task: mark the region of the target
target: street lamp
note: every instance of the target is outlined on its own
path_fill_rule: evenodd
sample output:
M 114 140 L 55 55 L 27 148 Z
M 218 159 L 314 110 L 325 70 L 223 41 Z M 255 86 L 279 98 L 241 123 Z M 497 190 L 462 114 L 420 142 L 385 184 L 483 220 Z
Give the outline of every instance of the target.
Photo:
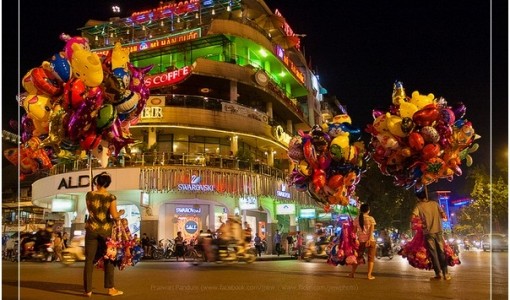
M 112 12 L 115 13 L 120 13 L 120 7 L 117 5 L 113 5 L 112 8 Z

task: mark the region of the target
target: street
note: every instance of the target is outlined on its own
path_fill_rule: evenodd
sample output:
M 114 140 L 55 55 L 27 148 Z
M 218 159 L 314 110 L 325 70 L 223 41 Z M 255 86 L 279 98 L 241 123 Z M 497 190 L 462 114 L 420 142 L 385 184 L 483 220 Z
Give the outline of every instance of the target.
M 366 265 L 360 266 L 355 278 L 347 278 L 350 266 L 330 266 L 323 260 L 316 259 L 309 262 L 293 260 L 271 260 L 257 261 L 251 264 L 241 263 L 203 263 L 196 266 L 188 262 L 162 261 L 143 261 L 122 271 L 116 269 L 115 274 L 116 287 L 125 293 L 118 299 L 135 299 L 139 300 L 160 299 L 250 299 L 331 299 L 340 297 L 344 299 L 458 299 L 466 300 L 497 299 L 508 299 L 508 252 L 496 252 L 492 253 L 479 251 L 463 251 L 460 256 L 462 264 L 449 269 L 453 279 L 449 281 L 429 281 L 434 272 L 412 268 L 401 256 L 396 256 L 391 260 L 385 257 L 376 260 L 374 272 L 375 280 L 366 280 Z M 83 262 L 68 266 L 55 262 L 44 263 L 28 262 L 16 263 L 4 261 L 2 265 L 2 299 L 73 299 L 82 298 L 82 282 Z M 103 286 L 103 271 L 95 268 L 93 298 L 98 299 L 109 298 Z

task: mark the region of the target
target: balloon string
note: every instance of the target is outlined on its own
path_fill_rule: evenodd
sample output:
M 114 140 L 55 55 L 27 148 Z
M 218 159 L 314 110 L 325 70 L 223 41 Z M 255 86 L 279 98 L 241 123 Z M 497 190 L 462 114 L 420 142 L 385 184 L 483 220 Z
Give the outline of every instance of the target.
M 94 190 L 93 181 L 92 162 L 92 154 L 90 150 L 88 150 L 88 161 L 90 174 L 90 178 L 89 182 L 91 191 L 93 191 Z

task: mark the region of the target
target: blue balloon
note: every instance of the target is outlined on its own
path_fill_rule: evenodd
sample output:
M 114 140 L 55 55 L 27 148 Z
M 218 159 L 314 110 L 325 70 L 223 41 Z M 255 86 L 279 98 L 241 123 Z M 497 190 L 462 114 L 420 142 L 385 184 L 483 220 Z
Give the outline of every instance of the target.
M 54 71 L 57 76 L 62 80 L 60 81 L 66 82 L 70 79 L 71 75 L 71 66 L 69 62 L 65 57 L 64 52 L 59 52 L 52 56 L 51 60 L 50 61 L 50 65 Z

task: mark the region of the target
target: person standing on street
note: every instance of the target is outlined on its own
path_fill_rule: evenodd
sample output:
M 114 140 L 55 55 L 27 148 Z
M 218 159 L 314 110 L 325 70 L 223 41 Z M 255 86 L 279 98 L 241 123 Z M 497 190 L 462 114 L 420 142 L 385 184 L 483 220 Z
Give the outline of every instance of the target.
M 370 211 L 369 205 L 365 203 L 360 206 L 359 213 L 359 217 L 354 220 L 354 230 L 357 234 L 360 245 L 359 244 L 358 256 L 361 258 L 364 254 L 365 251 L 367 251 L 368 261 L 368 268 L 367 279 L 372 280 L 376 278 L 372 274 L 374 265 L 376 250 L 376 243 L 374 233 L 376 223 L 374 218 L 369 215 Z M 353 278 L 356 270 L 359 264 L 352 264 L 352 268 L 349 277 Z
M 262 239 L 261 239 L 259 234 L 257 231 L 255 238 L 254 237 L 254 242 L 256 250 L 257 255 L 260 257 L 261 257 L 262 249 Z
M 303 243 L 303 236 L 301 232 L 299 231 L 297 231 L 297 235 L 296 242 L 298 260 L 301 260 L 302 251 Z
M 274 237 L 275 249 L 278 257 L 279 255 L 280 257 L 281 249 L 281 245 L 282 237 L 278 229 L 276 229 L 276 232 Z
M 103 255 L 106 248 L 106 242 L 107 238 L 112 236 L 114 220 L 119 220 L 125 211 L 123 210 L 117 211 L 117 198 L 107 190 L 111 183 L 111 177 L 107 172 L 103 172 L 92 178 L 92 183 L 97 189 L 86 193 L 86 204 L 89 215 L 85 225 L 86 230 L 85 239 L 85 255 L 86 257 L 83 275 L 85 296 L 92 297 L 92 274 L 94 267 L 94 261 L 98 254 Z M 117 290 L 114 286 L 114 263 L 109 259 L 104 259 L 104 286 L 108 291 L 108 296 L 115 296 L 122 295 L 123 291 Z
M 446 260 L 444 248 L 444 240 L 442 228 L 442 220 L 446 220 L 446 216 L 439 203 L 428 199 L 425 191 L 415 193 L 419 201 L 412 212 L 413 216 L 419 217 L 422 221 L 423 225 L 423 230 L 425 241 L 425 246 L 430 254 L 435 276 L 430 279 L 433 280 L 439 280 L 443 278 L 446 280 L 450 280 L 451 276 L 448 272 L 448 266 Z

